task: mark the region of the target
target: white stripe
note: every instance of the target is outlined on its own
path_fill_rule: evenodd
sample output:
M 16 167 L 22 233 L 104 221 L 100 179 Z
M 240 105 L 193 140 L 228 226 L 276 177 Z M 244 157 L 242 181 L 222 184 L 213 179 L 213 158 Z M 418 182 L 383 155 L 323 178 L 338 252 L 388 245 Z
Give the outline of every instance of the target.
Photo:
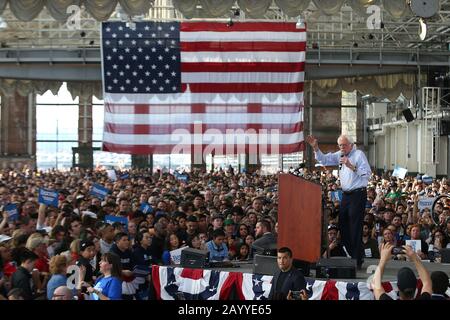
M 305 61 L 305 51 L 295 52 L 274 52 L 260 51 L 238 52 L 181 52 L 181 62 L 223 62 L 225 63 L 238 62 L 242 63 L 245 62 L 296 62 L 300 63 Z
M 211 272 L 210 270 L 204 270 L 203 273 L 203 278 L 197 279 L 196 280 L 188 278 L 182 278 L 181 275 L 177 281 L 179 280 L 180 283 L 178 291 L 191 294 L 193 295 L 198 294 L 205 290 L 209 283 Z
M 221 32 L 219 31 L 182 31 L 180 34 L 180 42 L 205 42 L 209 41 L 232 42 L 245 42 L 249 41 L 256 42 L 264 42 L 268 41 L 275 42 L 306 42 L 306 32 L 284 32 L 256 31 Z
M 238 133 L 230 134 L 192 134 L 182 133 L 188 131 L 177 129 L 178 133 L 157 135 L 139 134 L 119 134 L 104 132 L 102 141 L 116 144 L 135 145 L 185 145 L 198 144 L 221 145 L 227 145 L 229 146 L 245 144 L 257 144 L 262 146 L 266 145 L 268 146 L 273 145 L 273 146 L 298 143 L 303 141 L 303 132 L 298 132 L 290 134 L 277 134 L 271 130 L 265 134 L 242 134 Z
M 316 280 L 313 285 L 312 290 L 312 296 L 308 299 L 311 300 L 321 300 L 322 295 L 326 284 L 326 281 Z
M 167 284 L 166 279 L 167 281 L 167 267 L 160 266 L 159 269 L 160 288 L 160 295 L 162 300 L 174 300 L 174 298 L 170 295 L 169 295 L 165 289 L 164 289 Z
M 160 125 L 191 124 L 199 123 L 199 124 L 286 124 L 292 124 L 297 123 L 303 120 L 303 112 L 289 113 L 275 113 L 271 114 L 267 113 L 219 113 L 209 114 L 207 113 L 195 114 L 190 113 L 182 114 L 120 114 L 110 113 L 105 111 L 104 121 L 107 123 L 136 125 Z
M 181 76 L 182 83 L 293 83 L 304 82 L 304 72 L 281 73 L 273 72 L 245 72 L 239 73 L 231 72 L 227 73 L 221 72 L 183 72 Z
M 247 273 L 243 273 L 242 275 L 243 277 L 242 288 L 242 292 L 244 296 L 245 300 L 253 300 L 254 298 L 254 293 L 252 289 L 253 284 L 252 281 L 252 274 Z
M 234 104 L 239 105 L 251 103 L 272 104 L 294 104 L 303 102 L 303 92 L 295 93 L 210 93 L 193 93 L 188 90 L 186 92 L 174 94 L 131 94 L 105 93 L 104 95 L 105 103 L 116 104 L 158 104 L 162 105 L 187 104 L 197 103 L 214 104 Z

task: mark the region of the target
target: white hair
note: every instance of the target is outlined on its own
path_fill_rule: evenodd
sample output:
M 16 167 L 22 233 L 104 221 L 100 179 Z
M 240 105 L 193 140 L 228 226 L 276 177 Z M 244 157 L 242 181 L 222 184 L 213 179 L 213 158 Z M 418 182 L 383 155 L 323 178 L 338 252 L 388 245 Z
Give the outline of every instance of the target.
M 342 134 L 338 137 L 338 141 L 339 139 L 343 139 L 347 140 L 350 144 L 354 144 L 353 138 L 349 136 Z

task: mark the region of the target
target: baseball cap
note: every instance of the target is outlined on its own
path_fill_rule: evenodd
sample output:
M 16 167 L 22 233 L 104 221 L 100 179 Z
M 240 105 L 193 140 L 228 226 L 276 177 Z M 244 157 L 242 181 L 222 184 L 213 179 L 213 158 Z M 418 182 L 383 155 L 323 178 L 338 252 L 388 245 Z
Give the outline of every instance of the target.
M 80 252 L 84 251 L 87 248 L 91 246 L 94 246 L 94 243 L 90 240 L 83 240 L 81 241 L 80 242 L 79 246 L 80 248 Z
M 224 226 L 230 225 L 234 225 L 234 221 L 231 219 L 226 219 L 224 222 Z
M 400 291 L 416 290 L 417 285 L 417 281 L 416 277 L 414 273 L 411 269 L 407 267 L 403 267 L 398 271 L 397 276 L 397 285 Z

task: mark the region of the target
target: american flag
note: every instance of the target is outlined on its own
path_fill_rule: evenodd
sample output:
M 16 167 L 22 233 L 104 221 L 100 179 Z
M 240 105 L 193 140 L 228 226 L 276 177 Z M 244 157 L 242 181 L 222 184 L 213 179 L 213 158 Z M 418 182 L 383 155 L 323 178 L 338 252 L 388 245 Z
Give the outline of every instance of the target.
M 210 152 L 234 154 L 244 150 L 250 153 L 288 153 L 303 150 L 303 95 L 306 29 L 297 29 L 295 23 L 273 22 L 236 22 L 230 26 L 225 23 L 207 22 L 149 22 L 137 22 L 135 28 L 131 29 L 121 22 L 105 22 L 102 26 L 102 60 L 105 108 L 103 150 L 112 152 L 136 154 L 167 153 L 191 153 L 192 148 L 206 152 L 205 148 L 216 148 Z

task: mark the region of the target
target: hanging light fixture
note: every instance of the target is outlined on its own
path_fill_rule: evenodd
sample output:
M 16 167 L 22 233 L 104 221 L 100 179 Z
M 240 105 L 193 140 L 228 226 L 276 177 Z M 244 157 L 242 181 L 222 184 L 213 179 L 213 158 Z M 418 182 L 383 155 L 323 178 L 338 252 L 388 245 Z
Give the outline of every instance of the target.
M 296 29 L 303 29 L 305 28 L 305 24 L 304 19 L 300 16 L 299 15 L 296 25 Z
M 426 38 L 427 34 L 427 27 L 426 23 L 423 18 L 420 18 L 419 21 L 419 36 L 422 41 Z

